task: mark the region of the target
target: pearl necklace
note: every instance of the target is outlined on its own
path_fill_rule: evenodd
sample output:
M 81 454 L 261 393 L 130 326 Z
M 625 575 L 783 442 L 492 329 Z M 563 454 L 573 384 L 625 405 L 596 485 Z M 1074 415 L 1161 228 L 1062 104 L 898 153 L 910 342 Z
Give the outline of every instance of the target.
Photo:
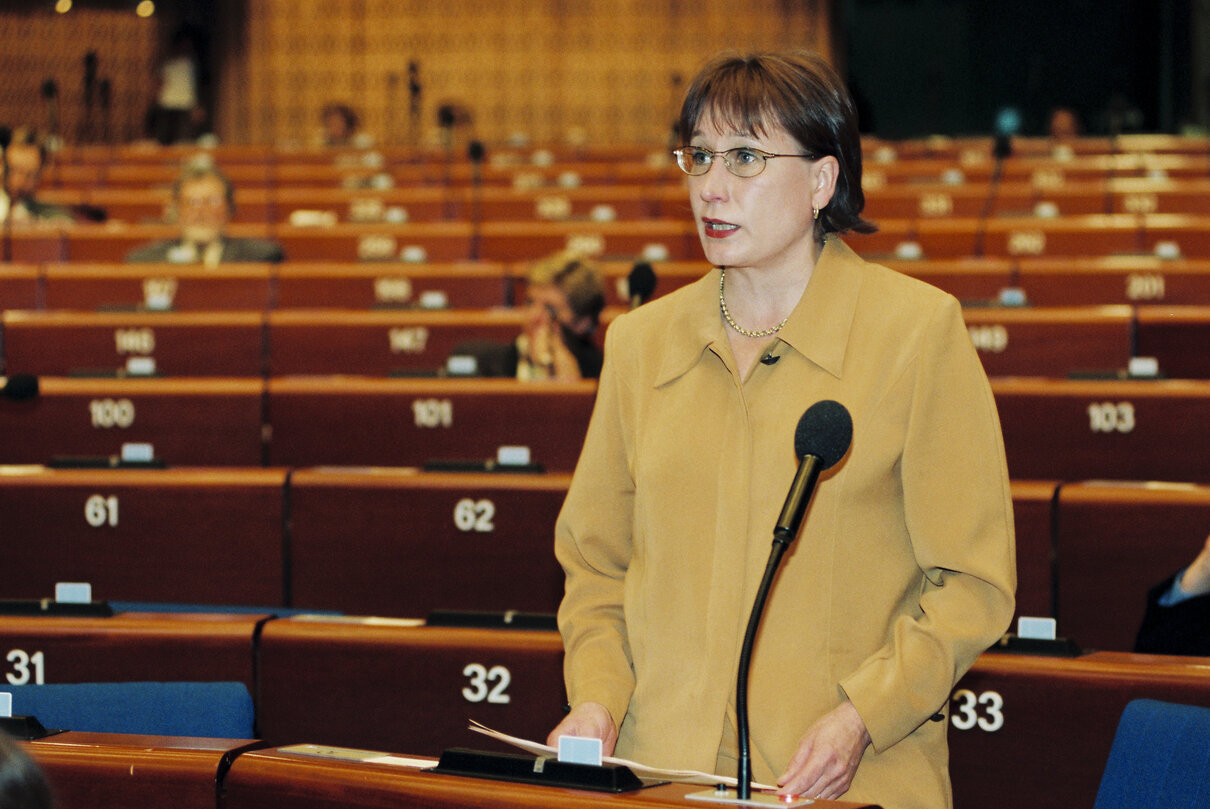
M 722 315 L 730 327 L 738 333 L 748 338 L 761 338 L 773 335 L 779 332 L 788 320 L 789 314 L 775 326 L 757 331 L 746 330 L 738 325 L 731 316 L 726 305 L 724 293 L 725 273 L 725 268 L 720 268 L 719 305 Z

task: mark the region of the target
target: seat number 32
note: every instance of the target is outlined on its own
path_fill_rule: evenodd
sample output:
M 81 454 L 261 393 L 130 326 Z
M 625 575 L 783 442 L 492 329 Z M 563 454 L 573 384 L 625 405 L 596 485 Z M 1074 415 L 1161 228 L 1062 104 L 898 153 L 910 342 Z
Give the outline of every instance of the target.
M 951 699 L 952 703 L 951 723 L 958 730 L 971 730 L 977 727 L 985 732 L 994 732 L 1000 730 L 1004 724 L 1003 699 L 999 693 L 994 691 L 987 691 L 977 694 L 967 689 L 959 689 L 954 692 Z

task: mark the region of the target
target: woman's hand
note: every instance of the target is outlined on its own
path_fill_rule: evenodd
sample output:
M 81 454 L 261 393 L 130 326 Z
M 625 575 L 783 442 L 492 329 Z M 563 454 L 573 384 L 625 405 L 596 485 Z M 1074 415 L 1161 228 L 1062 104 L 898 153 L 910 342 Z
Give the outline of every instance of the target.
M 617 740 L 617 728 L 608 710 L 601 703 L 587 702 L 578 705 L 552 730 L 547 739 L 547 744 L 557 748 L 559 736 L 564 735 L 602 739 L 602 756 L 612 756 Z
M 1210 593 L 1210 537 L 1207 538 L 1205 546 L 1184 573 L 1180 582 L 1181 589 L 1192 595 L 1199 595 Z
M 866 747 L 870 744 L 870 737 L 863 721 L 851 702 L 846 701 L 817 721 L 802 737 L 797 751 L 778 780 L 779 794 L 797 794 L 813 798 L 836 799 L 842 796 L 849 788 Z

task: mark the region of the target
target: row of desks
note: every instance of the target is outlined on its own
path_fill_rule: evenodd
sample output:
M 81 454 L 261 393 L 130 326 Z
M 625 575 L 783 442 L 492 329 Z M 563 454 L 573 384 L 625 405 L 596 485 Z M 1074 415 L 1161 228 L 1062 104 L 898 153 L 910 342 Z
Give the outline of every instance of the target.
M 0 428 L 6 436 L 0 463 L 47 463 L 61 456 L 116 456 L 124 443 L 151 443 L 158 458 L 172 466 L 291 466 L 336 465 L 420 466 L 435 460 L 481 461 L 495 457 L 500 446 L 529 446 L 532 460 L 548 471 L 570 471 L 577 460 L 595 396 L 595 383 L 522 382 L 506 379 L 437 379 L 302 376 L 261 379 L 222 378 L 130 379 L 41 378 L 39 395 L 28 399 L 0 398 Z M 1207 481 L 1210 437 L 1202 427 L 1210 400 L 1210 380 L 1073 380 L 1007 377 L 991 380 L 1003 431 L 1010 472 L 1015 479 L 1081 480 L 1090 478 Z
M 254 663 L 259 738 L 269 746 L 312 744 L 435 757 L 451 746 L 506 750 L 466 729 L 470 719 L 524 738 L 541 740 L 562 714 L 561 646 L 557 632 L 444 628 L 353 617 L 185 616 L 120 614 L 110 619 L 0 618 L 0 647 L 43 651 L 47 682 L 66 682 L 101 671 L 117 679 L 151 679 L 185 671 L 190 679 L 243 679 L 248 668 L 228 669 L 214 647 L 229 646 Z M 1204 658 L 1169 658 L 1101 652 L 1070 659 L 989 652 L 959 681 L 947 709 L 956 805 L 1059 807 L 1091 804 L 1121 711 L 1129 700 L 1142 697 L 1210 706 L 1210 686 Z M 346 777 L 372 781 L 373 767 L 270 750 L 253 755 L 234 742 L 224 749 L 238 755 L 223 784 L 226 806 L 328 806 L 329 791 L 346 791 L 347 781 L 328 768 L 351 767 Z M 28 745 L 54 776 L 86 763 L 99 767 L 105 759 L 101 750 L 83 751 L 76 745 L 92 742 L 67 735 Z M 204 638 L 195 625 L 222 628 L 227 638 Z M 258 782 L 261 767 L 279 769 L 272 785 Z M 168 671 L 162 661 L 170 657 L 188 658 Z M 287 803 L 309 793 L 315 803 Z M 239 624 L 240 632 L 230 633 L 224 623 Z M 192 653 L 181 654 L 187 635 Z M 240 803 L 246 793 L 258 802 Z M 95 625 L 108 620 L 109 631 Z
M 562 595 L 563 575 L 552 555 L 554 527 L 570 478 L 564 474 L 427 473 L 405 468 L 57 469 L 0 465 L 0 516 L 7 533 L 5 597 L 48 598 L 59 581 L 89 582 L 97 598 L 135 601 L 265 605 L 405 617 L 426 616 L 433 610 L 555 612 Z M 1018 554 L 1018 615 L 1057 617 L 1060 631 L 1087 648 L 1128 651 L 1141 624 L 1147 589 L 1189 563 L 1210 531 L 1210 486 L 1193 484 L 1021 481 L 1012 485 Z
M 240 188 L 234 219 L 242 223 L 336 222 L 435 221 L 634 220 L 690 217 L 689 195 L 681 180 L 664 184 L 538 186 L 438 187 L 428 186 L 339 188 L 294 186 Z M 1028 182 L 935 182 L 886 185 L 875 179 L 866 190 L 864 216 L 873 220 L 1045 216 L 1097 214 L 1210 214 L 1210 178 L 1129 178 L 1066 182 L 1061 176 L 1045 181 L 1041 175 Z M 40 195 L 44 201 L 79 208 L 87 207 L 111 220 L 138 223 L 174 220 L 172 189 L 97 186 L 50 190 Z
M 8 311 L 3 314 L 0 368 L 7 373 L 46 376 L 121 375 L 131 363 L 153 363 L 152 373 L 164 377 L 282 377 L 294 375 L 346 374 L 378 377 L 440 373 L 457 347 L 471 340 L 510 344 L 524 330 L 525 309 L 424 311 L 297 310 L 151 313 L 137 312 Z M 1187 379 L 1210 379 L 1210 307 L 1122 306 L 964 309 L 965 322 L 989 376 L 1064 377 L 1088 373 L 1111 377 L 1124 373 L 1133 357 L 1153 357 L 1163 377 Z M 607 313 L 607 322 L 620 310 Z
M 437 308 L 469 309 L 511 306 L 523 300 L 527 264 L 485 261 L 432 263 L 366 262 L 290 262 L 278 265 L 232 264 L 211 268 L 178 264 L 68 263 L 0 265 L 0 309 L 58 309 L 92 311 L 265 311 L 277 308 L 407 308 L 431 304 Z M 1210 305 L 1210 260 L 1174 259 L 1138 255 L 1126 257 L 1083 258 L 998 258 L 927 260 L 886 259 L 888 266 L 944 289 L 971 305 L 996 302 L 1006 288 L 1018 291 L 1031 306 L 1064 306 L 1132 304 Z M 709 268 L 702 261 L 652 261 L 657 280 L 656 298 L 700 278 Z M 608 306 L 626 306 L 631 301 L 627 279 L 634 262 L 608 260 L 600 263 Z
M 610 259 L 701 260 L 701 244 L 692 219 L 685 217 L 622 221 L 457 221 L 388 223 L 336 223 L 329 226 L 235 224 L 229 229 L 232 236 L 277 239 L 290 261 L 442 262 L 481 259 L 496 261 L 532 260 L 567 248 Z M 932 259 L 972 257 L 1087 257 L 1156 255 L 1167 258 L 1210 258 L 1210 216 L 1152 213 L 1146 214 L 1079 215 L 1056 217 L 893 219 L 880 221 L 878 232 L 844 237 L 860 254 L 878 260 L 891 258 Z M 173 225 L 108 223 L 17 228 L 11 235 L 11 259 L 22 263 L 122 261 L 131 250 L 150 241 L 177 239 L 180 231 Z
M 567 177 L 573 174 L 575 184 L 610 184 L 675 183 L 684 179 L 667 148 L 647 151 L 642 156 L 624 155 L 611 160 L 586 159 L 550 154 L 538 160 L 490 159 L 477 164 L 451 152 L 421 161 L 375 151 L 334 155 L 327 160 L 259 159 L 215 159 L 238 187 L 340 186 L 353 183 L 422 186 L 515 185 L 519 176 L 532 177 L 525 182 L 555 186 L 572 182 Z M 1073 181 L 1153 177 L 1204 178 L 1210 175 L 1210 161 L 1206 149 L 1190 153 L 1156 153 L 1080 154 L 1061 149 L 1050 153 L 1013 155 L 1002 161 L 994 160 L 991 151 L 968 150 L 956 156 L 900 158 L 892 148 L 875 150 L 863 173 L 864 184 L 875 186 L 880 183 L 989 181 L 996 176 L 1007 182 L 1037 181 L 1040 173 Z M 171 184 L 179 174 L 179 164 L 190 157 L 182 156 L 182 161 L 113 161 L 101 163 L 58 161 L 45 170 L 45 184 L 53 189 L 96 186 L 145 188 Z

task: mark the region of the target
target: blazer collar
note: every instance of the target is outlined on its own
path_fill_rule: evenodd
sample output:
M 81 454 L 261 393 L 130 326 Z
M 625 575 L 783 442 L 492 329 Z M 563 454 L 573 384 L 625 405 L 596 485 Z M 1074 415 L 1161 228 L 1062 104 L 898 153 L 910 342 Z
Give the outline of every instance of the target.
M 776 352 L 784 344 L 838 379 L 842 376 L 845 355 L 861 286 L 863 260 L 835 235 L 829 235 L 802 298 L 779 333 L 771 351 Z M 688 288 L 683 304 L 669 322 L 669 338 L 655 383 L 658 387 L 687 372 L 714 346 L 726 341 L 718 306 L 719 269 L 715 268 Z

